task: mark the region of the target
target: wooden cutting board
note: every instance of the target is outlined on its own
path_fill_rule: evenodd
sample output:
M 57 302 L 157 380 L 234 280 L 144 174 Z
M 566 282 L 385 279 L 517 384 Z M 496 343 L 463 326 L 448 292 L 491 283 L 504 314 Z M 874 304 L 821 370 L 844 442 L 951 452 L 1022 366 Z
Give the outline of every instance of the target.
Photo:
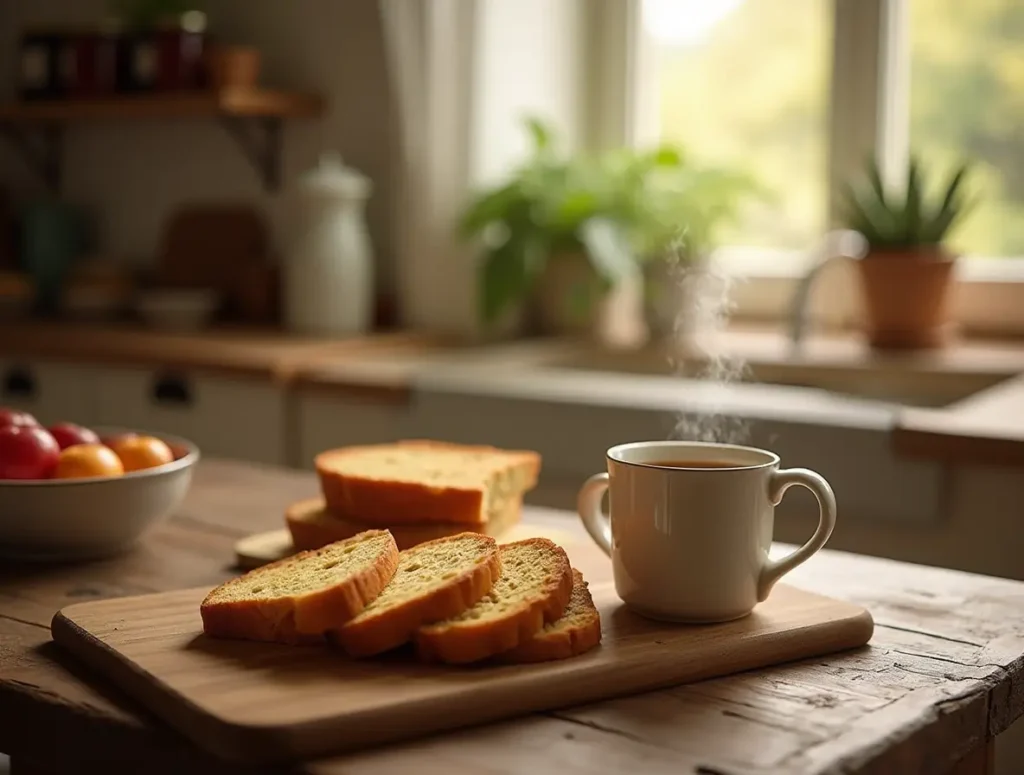
M 106 676 L 206 750 L 230 760 L 255 764 L 303 759 L 554 708 L 660 688 L 860 646 L 871 638 L 872 617 L 858 606 L 781 585 L 749 617 L 731 623 L 699 626 L 661 624 L 633 614 L 620 603 L 607 577 L 590 581 L 602 617 L 603 643 L 596 649 L 575 659 L 534 665 L 450 667 L 418 664 L 408 652 L 355 662 L 325 647 L 296 647 L 210 639 L 202 635 L 198 608 L 207 588 L 75 604 L 58 613 L 51 624 L 54 641 Z

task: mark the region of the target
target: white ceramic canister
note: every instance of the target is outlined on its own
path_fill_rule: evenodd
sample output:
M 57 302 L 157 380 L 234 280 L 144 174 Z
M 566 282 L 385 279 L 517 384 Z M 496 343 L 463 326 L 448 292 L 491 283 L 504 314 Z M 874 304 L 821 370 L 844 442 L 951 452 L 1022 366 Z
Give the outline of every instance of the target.
M 367 177 L 345 165 L 337 154 L 329 153 L 322 156 L 317 166 L 300 178 L 297 188 L 294 234 L 287 252 L 284 270 L 284 315 L 288 329 L 297 333 L 316 335 L 354 335 L 370 330 L 373 324 L 375 295 L 373 255 L 365 219 L 365 205 L 373 186 Z

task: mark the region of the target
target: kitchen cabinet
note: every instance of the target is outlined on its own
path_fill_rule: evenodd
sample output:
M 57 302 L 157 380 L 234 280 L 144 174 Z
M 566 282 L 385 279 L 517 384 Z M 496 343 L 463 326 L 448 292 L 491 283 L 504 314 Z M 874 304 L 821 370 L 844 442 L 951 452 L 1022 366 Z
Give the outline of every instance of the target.
M 145 368 L 105 368 L 97 370 L 96 387 L 99 423 L 142 429 L 182 436 L 196 443 L 204 455 L 276 464 L 288 463 L 287 398 L 285 389 L 268 378 L 223 376 Z
M 369 444 L 387 442 L 414 435 L 409 402 L 394 396 L 348 395 L 343 391 L 325 391 L 299 388 L 296 400 L 298 439 L 296 460 L 291 461 L 296 468 L 311 468 L 315 455 L 329 448 L 353 444 Z
M 3 358 L 0 361 L 0 403 L 32 414 L 44 425 L 62 421 L 68 421 L 88 425 L 99 424 L 99 418 L 96 400 L 96 371 L 92 367 L 44 360 Z

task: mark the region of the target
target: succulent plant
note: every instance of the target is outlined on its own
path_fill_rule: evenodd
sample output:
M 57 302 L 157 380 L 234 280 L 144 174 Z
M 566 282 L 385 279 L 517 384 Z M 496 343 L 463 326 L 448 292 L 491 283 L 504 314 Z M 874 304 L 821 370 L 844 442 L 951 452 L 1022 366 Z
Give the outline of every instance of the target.
M 867 165 L 867 185 L 845 184 L 843 191 L 844 216 L 848 227 L 861 233 L 873 250 L 904 250 L 910 248 L 939 245 L 950 231 L 969 211 L 976 202 L 960 192 L 968 169 L 965 163 L 955 170 L 944 187 L 933 198 L 925 193 L 927 188 L 918 160 L 912 156 L 909 162 L 905 192 L 901 196 L 885 189 L 876 160 L 872 159 Z

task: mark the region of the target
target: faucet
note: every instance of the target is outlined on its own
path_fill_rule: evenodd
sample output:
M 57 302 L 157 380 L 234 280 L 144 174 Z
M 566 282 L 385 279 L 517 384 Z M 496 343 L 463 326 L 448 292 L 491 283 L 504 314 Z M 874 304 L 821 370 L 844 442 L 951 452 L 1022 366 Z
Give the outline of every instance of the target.
M 807 310 L 812 287 L 821 270 L 836 259 L 847 258 L 859 259 L 866 253 L 867 245 L 866 241 L 860 233 L 850 230 L 833 230 L 826 234 L 821 246 L 816 252 L 809 269 L 799 280 L 791 302 L 789 318 L 789 338 L 791 346 L 794 350 L 801 346 L 806 332 L 807 322 Z

